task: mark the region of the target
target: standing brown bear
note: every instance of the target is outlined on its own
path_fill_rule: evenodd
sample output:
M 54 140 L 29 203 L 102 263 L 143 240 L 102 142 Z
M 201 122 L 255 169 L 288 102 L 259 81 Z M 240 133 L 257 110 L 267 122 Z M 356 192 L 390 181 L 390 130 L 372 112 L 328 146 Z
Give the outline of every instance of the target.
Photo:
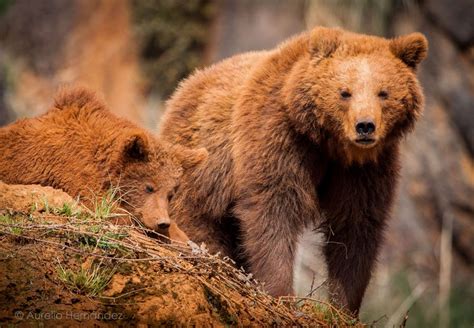
M 93 199 L 100 196 L 112 188 L 120 188 L 121 206 L 136 217 L 148 228 L 167 235 L 171 223 L 168 214 L 168 204 L 183 172 L 192 169 L 207 157 L 206 150 L 190 150 L 180 146 L 173 146 L 158 140 L 146 131 L 123 119 L 114 116 L 92 92 L 82 88 L 65 89 L 57 97 L 53 108 L 41 117 L 21 120 L 0 129 L 0 180 L 10 184 L 38 184 L 61 189 L 73 197 L 81 196 L 83 201 L 92 205 Z M 184 238 L 174 224 L 171 228 L 177 237 Z
M 316 28 L 285 42 L 273 50 L 238 55 L 197 73 L 183 83 L 168 103 L 161 134 L 169 142 L 190 147 L 206 147 L 209 152 L 207 164 L 185 176 L 180 191 L 171 205 L 172 216 L 193 240 L 206 242 L 212 251 L 219 251 L 241 261 L 257 278 L 265 283 L 268 291 L 275 296 L 292 294 L 293 270 L 296 243 L 304 227 L 316 224 L 327 237 L 324 251 L 332 300 L 357 314 L 370 278 L 394 196 L 399 168 L 399 144 L 402 136 L 411 131 L 422 110 L 424 99 L 416 75 L 417 66 L 427 55 L 427 41 L 423 35 L 415 33 L 392 40 L 326 28 Z

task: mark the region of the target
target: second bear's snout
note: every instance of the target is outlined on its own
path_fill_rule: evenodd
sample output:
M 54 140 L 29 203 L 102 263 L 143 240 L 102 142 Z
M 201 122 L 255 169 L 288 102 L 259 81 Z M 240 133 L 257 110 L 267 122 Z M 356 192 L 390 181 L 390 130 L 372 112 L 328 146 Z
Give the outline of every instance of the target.
M 159 222 L 157 222 L 155 230 L 160 231 L 162 231 L 167 230 L 170 226 L 171 222 L 169 218 L 163 218 L 156 220 Z

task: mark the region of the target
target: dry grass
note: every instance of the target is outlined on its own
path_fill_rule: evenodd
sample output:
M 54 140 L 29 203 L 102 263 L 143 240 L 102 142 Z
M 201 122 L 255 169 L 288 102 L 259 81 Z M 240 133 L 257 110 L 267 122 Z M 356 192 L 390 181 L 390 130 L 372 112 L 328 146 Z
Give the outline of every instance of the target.
M 257 325 L 300 326 L 318 326 L 359 327 L 363 325 L 331 305 L 311 298 L 301 299 L 293 297 L 274 298 L 263 292 L 263 286 L 248 274 L 236 268 L 230 259 L 211 254 L 206 249 L 204 245 L 158 242 L 144 234 L 145 229 L 134 227 L 113 225 L 105 220 L 92 217 L 84 221 L 83 213 L 74 217 L 66 205 L 62 211 L 49 211 L 56 214 L 43 214 L 39 218 L 16 214 L 0 221 L 0 244 L 5 236 L 45 245 L 63 252 L 71 252 L 89 257 L 93 257 L 101 261 L 99 266 L 82 267 L 78 270 L 67 267 L 67 263 L 59 263 L 57 267 L 58 281 L 74 292 L 105 301 L 116 301 L 126 294 L 112 297 L 102 295 L 113 275 L 116 267 L 123 263 L 146 263 L 163 273 L 178 273 L 198 282 L 204 289 L 205 296 L 224 323 L 229 325 L 244 326 L 240 316 L 244 313 L 250 316 L 249 321 Z M 114 268 L 103 263 L 113 263 Z M 129 296 L 135 291 L 125 293 Z

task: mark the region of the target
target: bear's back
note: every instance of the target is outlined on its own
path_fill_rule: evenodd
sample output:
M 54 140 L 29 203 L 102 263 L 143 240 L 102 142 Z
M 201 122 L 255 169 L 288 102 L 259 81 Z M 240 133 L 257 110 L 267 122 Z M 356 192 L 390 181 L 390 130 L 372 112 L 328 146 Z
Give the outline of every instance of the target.
M 46 126 L 61 131 L 65 138 L 71 140 L 81 140 L 90 139 L 90 144 L 100 144 L 107 140 L 120 134 L 121 129 L 137 128 L 132 124 L 114 115 L 109 111 L 103 101 L 97 97 L 94 93 L 86 89 L 80 88 L 62 90 L 55 99 L 54 106 L 39 120 Z
M 209 134 L 214 135 L 218 132 L 222 136 L 228 136 L 228 129 L 235 99 L 240 95 L 241 88 L 251 75 L 251 71 L 257 66 L 259 62 L 267 58 L 269 51 L 251 52 L 232 57 L 207 68 L 196 72 L 180 84 L 177 90 L 166 104 L 167 108 L 160 127 L 160 133 L 168 142 L 177 143 L 190 147 L 198 147 L 203 146 L 212 148 L 212 144 L 201 144 L 195 133 L 202 134 L 207 141 Z
M 63 91 L 58 96 L 53 107 L 46 113 L 39 117 L 20 120 L 0 129 L 0 152 L 2 156 L 0 160 L 0 180 L 7 183 L 47 185 L 62 189 L 72 195 L 84 194 L 89 190 L 100 190 L 104 181 L 112 168 L 109 163 L 114 151 L 113 146 L 125 129 L 137 129 L 132 124 L 117 117 L 110 113 L 102 102 L 90 91 L 76 88 Z

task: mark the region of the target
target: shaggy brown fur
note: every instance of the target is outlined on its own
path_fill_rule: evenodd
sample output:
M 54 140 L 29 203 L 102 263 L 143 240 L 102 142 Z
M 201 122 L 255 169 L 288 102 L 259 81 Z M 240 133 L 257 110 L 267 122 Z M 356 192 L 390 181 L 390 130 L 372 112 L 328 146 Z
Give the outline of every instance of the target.
M 92 205 L 92 200 L 100 196 L 110 188 L 119 187 L 122 199 L 121 206 L 135 216 L 148 228 L 167 234 L 170 221 L 168 214 L 168 202 L 177 186 L 183 169 L 190 169 L 207 157 L 206 150 L 189 150 L 179 146 L 172 146 L 158 140 L 146 131 L 123 119 L 114 116 L 94 94 L 86 89 L 78 88 L 65 90 L 59 94 L 52 109 L 41 117 L 22 120 L 0 129 L 0 180 L 12 184 L 37 184 L 62 189 L 73 197 L 81 196 L 86 204 Z M 176 232 L 177 227 L 172 226 L 172 231 Z
M 168 141 L 190 147 L 207 147 L 209 159 L 206 165 L 184 177 L 181 189 L 171 206 L 171 214 L 193 240 L 206 242 L 212 251 L 220 251 L 240 261 L 264 283 L 272 295 L 292 294 L 293 266 L 296 244 L 302 229 L 315 223 L 326 235 L 327 241 L 324 247 L 332 299 L 352 312 L 358 312 L 382 239 L 382 233 L 393 199 L 399 167 L 398 146 L 401 137 L 412 128 L 423 107 L 423 97 L 415 73 L 416 66 L 427 56 L 427 42 L 424 36 L 417 33 L 391 40 L 333 29 L 317 28 L 287 41 L 274 50 L 236 56 L 195 74 L 182 84 L 168 103 L 161 134 Z

